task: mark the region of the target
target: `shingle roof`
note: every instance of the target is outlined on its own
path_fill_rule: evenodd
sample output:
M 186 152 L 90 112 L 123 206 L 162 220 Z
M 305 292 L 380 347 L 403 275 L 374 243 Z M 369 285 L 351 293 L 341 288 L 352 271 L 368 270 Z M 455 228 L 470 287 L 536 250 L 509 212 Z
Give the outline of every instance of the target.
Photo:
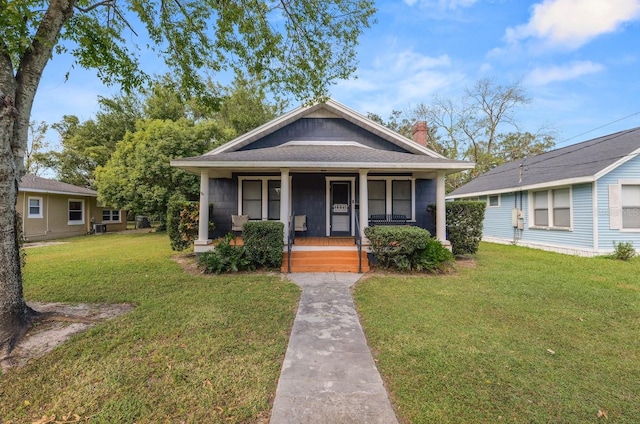
M 636 156 L 640 151 L 640 127 L 637 127 L 544 153 L 524 160 L 513 161 L 497 167 L 480 176 L 449 194 L 448 197 L 458 197 L 490 192 L 508 191 L 523 189 L 530 186 L 545 185 L 551 186 L 556 182 L 579 179 L 592 180 L 616 165 L 622 163 Z M 520 167 L 521 163 L 523 165 L 520 181 Z
M 22 191 L 30 191 L 46 193 L 67 194 L 74 194 L 86 196 L 97 197 L 97 192 L 90 189 L 69 184 L 28 174 L 25 174 L 20 181 L 19 190 Z
M 437 158 L 430 156 L 388 151 L 356 146 L 299 145 L 295 146 L 283 146 L 250 150 L 228 152 L 181 159 L 179 161 L 190 162 L 263 162 L 290 162 L 326 164 L 331 163 L 349 163 L 358 164 L 362 163 L 385 164 L 397 162 L 407 164 L 442 164 L 457 163 L 468 166 L 468 162 Z

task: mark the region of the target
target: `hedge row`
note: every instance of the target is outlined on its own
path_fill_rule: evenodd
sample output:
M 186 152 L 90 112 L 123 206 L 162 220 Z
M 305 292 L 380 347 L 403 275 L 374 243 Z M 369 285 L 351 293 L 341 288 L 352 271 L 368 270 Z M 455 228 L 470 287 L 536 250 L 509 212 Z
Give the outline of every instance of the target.
M 413 270 L 435 272 L 444 270 L 453 259 L 453 255 L 436 239 L 432 237 L 428 231 L 418 227 L 408 226 L 374 226 L 365 228 L 365 234 L 370 242 L 371 249 L 380 266 L 389 269 L 396 269 L 402 271 L 409 271 Z

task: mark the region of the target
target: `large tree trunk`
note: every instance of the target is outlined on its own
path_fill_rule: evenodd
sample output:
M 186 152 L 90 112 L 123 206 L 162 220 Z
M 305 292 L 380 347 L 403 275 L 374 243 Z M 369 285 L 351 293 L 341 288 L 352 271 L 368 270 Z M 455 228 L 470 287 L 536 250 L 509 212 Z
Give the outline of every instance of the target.
M 18 242 L 16 206 L 19 182 L 24 172 L 24 165 L 23 161 L 27 143 L 29 121 L 34 98 L 45 66 L 50 58 L 63 25 L 71 18 L 76 0 L 51 0 L 29 48 L 21 56 L 16 71 L 6 45 L 0 37 L 0 358 L 11 352 L 15 345 L 28 329 L 32 319 L 37 313 L 27 306 L 23 294 Z
M 15 344 L 28 328 L 34 313 L 26 304 L 23 297 L 16 218 L 16 202 L 18 189 L 19 169 L 16 165 L 12 145 L 14 123 L 17 111 L 14 105 L 12 94 L 4 93 L 0 95 L 0 132 L 1 136 L 0 151 L 0 293 L 0 358 L 11 351 Z

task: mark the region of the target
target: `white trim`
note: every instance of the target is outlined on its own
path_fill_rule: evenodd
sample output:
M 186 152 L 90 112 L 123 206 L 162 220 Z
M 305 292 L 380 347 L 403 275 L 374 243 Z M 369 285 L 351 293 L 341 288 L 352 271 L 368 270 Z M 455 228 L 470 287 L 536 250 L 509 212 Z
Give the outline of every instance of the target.
M 281 175 L 275 175 L 273 176 L 238 176 L 238 201 L 237 208 L 238 214 L 242 215 L 243 211 L 242 209 L 243 181 L 261 181 L 261 213 L 262 217 L 261 220 L 268 220 L 268 181 L 272 180 L 281 182 Z M 281 216 L 279 220 L 287 219 L 287 217 L 283 217 Z M 282 198 L 280 200 L 282 203 Z
M 573 203 L 573 191 L 572 186 L 566 186 L 562 187 L 555 187 L 547 189 L 537 190 L 529 190 L 528 194 L 529 218 L 529 229 L 536 230 L 573 231 L 573 214 L 574 210 Z M 553 213 L 554 207 L 553 198 L 553 190 L 569 189 L 569 197 L 570 203 L 569 207 L 570 217 L 570 222 L 568 227 L 564 226 L 554 226 Z M 543 192 L 547 191 L 547 206 L 548 222 L 551 224 L 546 226 L 535 225 L 535 216 L 534 193 L 539 192 Z
M 524 247 L 568 255 L 586 257 L 592 257 L 603 254 L 610 253 L 610 251 L 600 251 L 593 249 L 562 245 L 537 243 L 533 242 L 519 240 L 515 245 L 520 247 Z M 492 243 L 507 245 L 514 245 L 513 239 L 505 239 L 497 237 L 483 236 L 482 241 Z
M 97 198 L 97 194 L 91 194 L 74 192 L 56 191 L 54 190 L 36 189 L 25 187 L 23 188 L 19 188 L 19 192 L 26 193 L 32 193 L 53 194 L 73 196 L 81 196 Z
M 103 208 L 102 213 L 102 223 L 121 223 L 122 221 L 122 211 L 118 209 Z M 105 211 L 109 211 L 110 213 L 110 219 L 108 220 L 104 220 L 104 215 Z M 114 210 L 115 211 L 117 211 L 119 219 L 117 220 L 112 220 Z
M 306 170 L 312 171 L 325 170 L 356 170 L 361 168 L 373 170 L 401 170 L 406 172 L 410 172 L 414 170 L 427 170 L 431 171 L 440 170 L 451 170 L 455 172 L 467 169 L 474 169 L 475 163 L 446 162 L 428 163 L 387 162 L 383 163 L 377 162 L 324 162 L 302 161 L 281 161 L 266 162 L 244 161 L 230 161 L 218 162 L 203 160 L 191 161 L 175 159 L 170 161 L 171 166 L 189 170 L 193 170 L 198 169 L 197 173 L 200 174 L 200 168 L 206 168 L 215 169 L 217 168 L 239 170 L 242 168 L 247 171 L 253 171 L 258 170 L 262 171 L 286 168 L 297 171 Z
M 486 199 L 487 208 L 497 208 L 501 207 L 501 194 L 495 194 L 491 195 L 487 195 L 487 201 Z M 490 198 L 497 196 L 498 200 L 498 201 L 497 205 L 491 205 L 490 202 Z
M 598 214 L 599 216 L 598 209 L 598 182 L 594 181 L 592 185 L 592 196 L 593 218 L 592 216 L 593 222 L 593 227 L 592 231 L 593 235 L 593 249 L 598 251 L 599 245 L 599 223 Z
M 393 181 L 411 181 L 411 212 L 410 221 L 415 221 L 416 214 L 415 211 L 416 196 L 415 191 L 415 184 L 416 178 L 407 176 L 368 176 L 368 181 L 385 181 L 385 210 L 386 214 L 392 214 L 393 208 L 392 187 Z M 367 202 L 369 199 L 368 192 L 367 194 Z
M 620 225 L 619 231 L 622 233 L 636 233 L 640 232 L 640 228 L 625 228 L 623 218 L 624 218 L 623 214 L 622 197 L 622 186 L 628 185 L 633 186 L 640 186 L 640 179 L 618 179 L 618 187 L 620 195 L 620 206 L 618 211 L 619 215 L 619 219 Z
M 354 141 L 347 141 L 325 140 L 294 140 L 274 147 L 276 148 L 296 146 L 340 146 L 357 147 L 369 149 L 373 149 L 373 148 Z
M 607 167 L 600 171 L 595 174 L 595 178 L 598 179 L 612 171 L 620 166 L 625 163 L 637 157 L 640 153 L 640 148 L 624 156 L 620 159 Z
M 592 176 L 587 177 L 583 177 L 552 181 L 524 186 L 516 186 L 493 190 L 489 190 L 455 195 L 446 196 L 447 200 L 451 200 L 461 198 L 490 195 L 499 194 L 505 194 L 514 192 L 535 190 L 539 191 L 552 188 L 587 183 L 593 183 L 596 179 Z
M 329 237 L 331 233 L 330 227 L 331 223 L 331 217 L 330 213 L 331 203 L 330 183 L 333 181 L 344 182 L 351 182 L 351 202 L 349 206 L 350 210 L 351 226 L 350 224 L 351 232 L 351 236 L 355 236 L 355 208 L 353 207 L 355 203 L 355 183 L 356 177 L 329 176 L 325 176 L 326 219 L 326 236 Z
M 84 199 L 70 199 L 72 198 L 68 199 L 68 205 L 67 212 L 68 224 L 66 225 L 84 225 L 85 223 L 85 203 Z M 81 220 L 77 220 L 71 221 L 69 217 L 71 211 L 69 207 L 71 202 L 80 202 L 81 204 L 81 216 L 82 214 Z
M 40 219 L 44 217 L 43 212 L 43 208 L 44 206 L 43 201 L 43 197 L 29 196 L 27 196 L 27 218 L 34 219 Z M 33 200 L 38 200 L 38 205 L 39 213 L 35 214 L 31 214 L 31 207 L 30 202 L 33 198 Z

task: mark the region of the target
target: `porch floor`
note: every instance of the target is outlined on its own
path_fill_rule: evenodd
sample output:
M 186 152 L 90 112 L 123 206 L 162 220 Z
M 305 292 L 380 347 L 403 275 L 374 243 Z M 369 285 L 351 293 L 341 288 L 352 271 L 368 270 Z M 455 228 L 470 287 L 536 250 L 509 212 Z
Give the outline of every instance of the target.
M 294 249 L 297 247 L 355 247 L 355 238 L 350 236 L 348 237 L 304 237 L 296 236 L 294 244 Z M 240 246 L 244 245 L 243 239 L 240 235 L 230 244 Z

